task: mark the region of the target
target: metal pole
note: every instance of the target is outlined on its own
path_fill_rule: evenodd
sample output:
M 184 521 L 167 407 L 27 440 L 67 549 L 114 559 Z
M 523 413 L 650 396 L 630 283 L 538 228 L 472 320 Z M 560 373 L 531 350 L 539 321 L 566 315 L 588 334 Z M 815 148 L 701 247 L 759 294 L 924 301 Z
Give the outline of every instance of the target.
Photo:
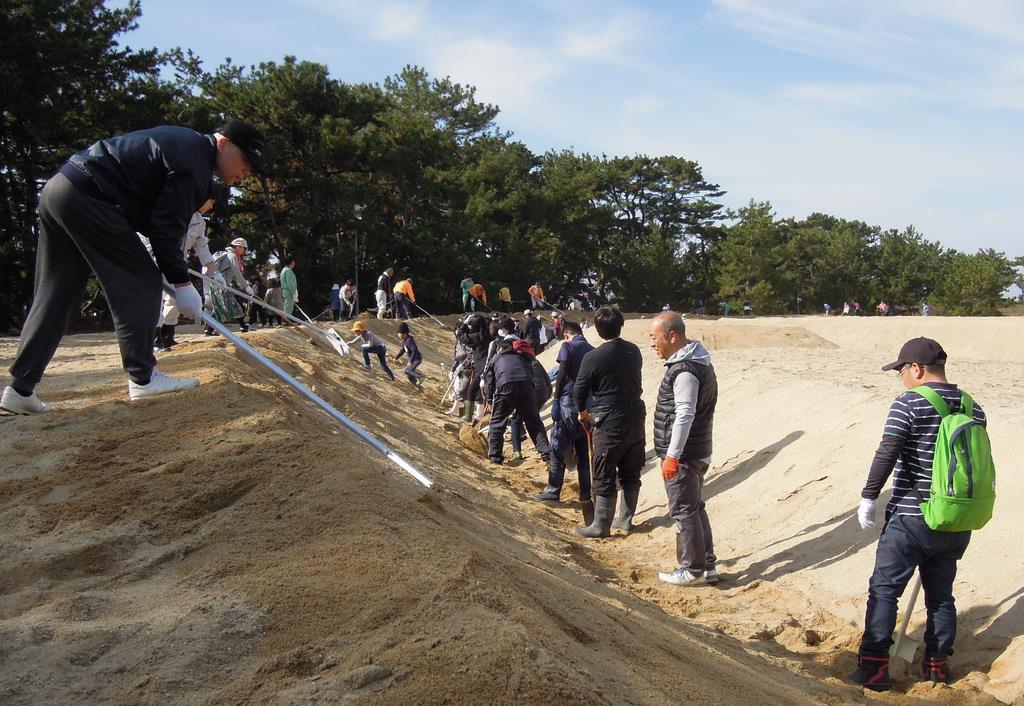
M 440 326 L 445 329 L 449 329 L 442 322 L 435 317 L 420 306 L 414 302 L 412 302 L 415 307 L 432 319 Z
M 433 481 L 414 467 L 398 454 L 362 428 L 277 365 L 205 312 L 201 312 L 202 321 L 233 343 L 236 347 L 334 419 L 339 422 L 414 478 L 427 488 L 433 486 Z M 174 294 L 173 288 L 165 286 L 166 290 Z

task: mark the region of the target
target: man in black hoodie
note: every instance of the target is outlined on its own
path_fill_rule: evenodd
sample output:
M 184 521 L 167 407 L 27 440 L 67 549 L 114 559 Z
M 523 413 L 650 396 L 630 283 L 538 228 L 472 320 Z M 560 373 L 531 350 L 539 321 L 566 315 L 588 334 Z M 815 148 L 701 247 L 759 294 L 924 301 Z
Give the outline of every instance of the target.
M 596 313 L 594 323 L 598 333 L 605 343 L 584 356 L 573 390 L 574 400 L 581 425 L 593 429 L 593 491 L 595 498 L 594 520 L 588 527 L 573 529 L 579 536 L 593 538 L 609 536 L 616 505 L 616 481 L 620 482 L 624 493 L 638 494 L 641 483 L 640 476 L 645 460 L 645 409 L 642 399 L 642 354 L 637 346 L 619 338 L 624 321 L 621 311 L 604 305 Z M 590 395 L 594 399 L 588 410 L 587 406 Z

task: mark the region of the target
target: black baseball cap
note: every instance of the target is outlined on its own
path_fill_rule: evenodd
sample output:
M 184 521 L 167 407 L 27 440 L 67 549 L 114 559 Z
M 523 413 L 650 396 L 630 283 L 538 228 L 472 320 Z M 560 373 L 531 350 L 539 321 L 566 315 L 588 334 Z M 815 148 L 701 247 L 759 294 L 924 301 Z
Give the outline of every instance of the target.
M 916 363 L 920 365 L 930 365 L 938 363 L 945 363 L 947 355 L 939 343 L 935 340 L 923 337 L 908 340 L 900 350 L 897 360 L 882 367 L 883 371 L 894 370 L 911 363 Z
M 265 139 L 262 133 L 250 124 L 240 120 L 229 120 L 215 131 L 226 137 L 233 143 L 240 148 L 245 155 L 252 171 L 258 174 L 262 173 L 264 165 L 263 152 L 265 145 Z

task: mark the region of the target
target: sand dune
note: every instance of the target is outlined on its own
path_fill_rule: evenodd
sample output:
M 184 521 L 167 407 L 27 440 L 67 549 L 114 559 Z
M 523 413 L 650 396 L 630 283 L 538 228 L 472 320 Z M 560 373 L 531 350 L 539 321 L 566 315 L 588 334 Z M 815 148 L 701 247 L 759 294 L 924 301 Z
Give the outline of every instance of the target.
M 58 411 L 42 417 L 0 419 L 0 703 L 67 703 L 75 701 L 333 703 L 350 700 L 396 703 L 753 703 L 866 702 L 873 698 L 839 680 L 852 665 L 876 534 L 859 530 L 853 512 L 888 403 L 899 390 L 895 377 L 877 371 L 909 335 L 932 334 L 948 348 L 952 375 L 987 409 L 1002 480 L 996 518 L 973 539 L 956 586 L 961 619 L 956 684 L 945 689 L 901 677 L 888 702 L 981 703 L 1021 699 L 1024 552 L 1013 531 L 1023 487 L 1013 470 L 1021 451 L 1019 326 L 1008 320 L 804 319 L 693 322 L 691 331 L 711 347 L 722 387 L 708 497 L 725 579 L 720 588 L 680 589 L 659 584 L 654 573 L 672 566 L 671 530 L 664 518 L 664 493 L 653 463 L 644 478 L 640 532 L 591 543 L 575 541 L 569 531 L 579 516 L 572 502 L 554 510 L 530 500 L 545 478 L 538 459 L 494 469 L 465 449 L 438 410 L 451 336 L 428 321 L 415 325 L 431 376 L 425 396 L 310 345 L 297 330 L 262 331 L 249 336 L 259 348 L 437 480 L 436 490 L 425 493 L 389 464 L 234 353 L 232 347 L 197 336 L 160 360 L 164 372 L 197 374 L 204 385 L 193 392 L 129 406 L 112 335 L 70 336 L 39 391 Z M 653 395 L 662 368 L 647 348 L 647 393 Z M 647 321 L 632 320 L 625 333 L 644 346 Z M 17 341 L 2 339 L 0 358 L 8 364 Z M 369 324 L 394 342 L 392 321 Z

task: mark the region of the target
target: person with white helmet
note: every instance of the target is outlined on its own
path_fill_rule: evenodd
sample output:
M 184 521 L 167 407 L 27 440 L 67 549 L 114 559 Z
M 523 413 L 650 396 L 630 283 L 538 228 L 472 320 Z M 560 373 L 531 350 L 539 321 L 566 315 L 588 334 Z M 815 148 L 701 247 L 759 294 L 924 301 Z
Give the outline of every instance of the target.
M 249 328 L 244 319 L 244 312 L 236 297 L 220 287 L 227 286 L 246 291 L 250 296 L 253 290 L 246 280 L 243 273 L 244 266 L 243 258 L 248 248 L 247 241 L 241 237 L 233 239 L 227 249 L 214 255 L 212 267 L 204 268 L 204 273 L 213 278 L 215 283 L 204 281 L 205 303 L 207 310 L 212 311 L 221 322 L 233 321 L 239 324 L 241 332 L 248 332 Z M 216 335 L 212 328 L 206 327 L 205 335 Z

